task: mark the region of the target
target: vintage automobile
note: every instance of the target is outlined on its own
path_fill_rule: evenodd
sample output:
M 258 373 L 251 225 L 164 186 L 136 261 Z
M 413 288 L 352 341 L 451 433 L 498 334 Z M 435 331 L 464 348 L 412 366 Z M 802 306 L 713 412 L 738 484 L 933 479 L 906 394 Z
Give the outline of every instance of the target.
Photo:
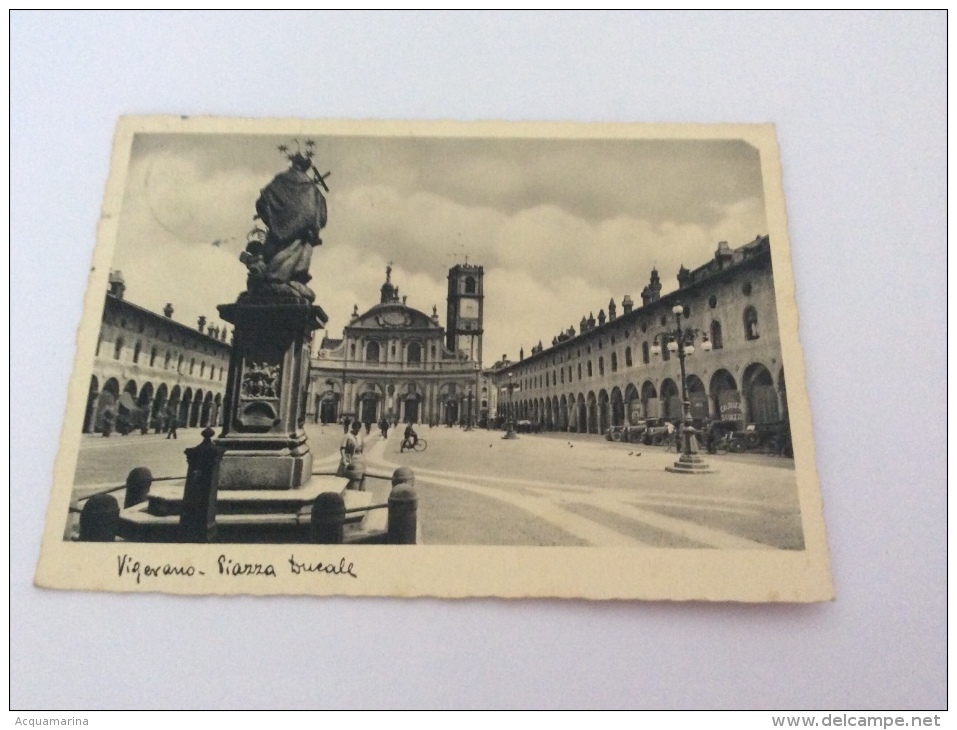
M 646 429 L 646 423 L 642 421 L 632 425 L 624 424 L 626 425 L 608 427 L 605 432 L 605 438 L 610 441 L 635 444 L 642 442 Z
M 745 432 L 744 442 L 746 450 L 752 450 L 775 455 L 793 458 L 793 449 L 789 424 L 787 420 L 774 423 L 757 424 L 752 431 Z
M 742 430 L 739 423 L 731 423 L 725 428 L 721 438 L 731 452 L 737 453 L 750 452 L 777 455 L 793 458 L 793 450 L 789 425 L 786 421 L 777 423 L 752 425 Z
M 619 442 L 622 440 L 625 427 L 621 426 L 612 426 L 605 430 L 605 440 Z
M 647 445 L 653 445 L 658 446 L 663 444 L 667 439 L 669 435 L 669 430 L 664 419 L 647 420 L 647 426 L 643 435 L 643 442 Z

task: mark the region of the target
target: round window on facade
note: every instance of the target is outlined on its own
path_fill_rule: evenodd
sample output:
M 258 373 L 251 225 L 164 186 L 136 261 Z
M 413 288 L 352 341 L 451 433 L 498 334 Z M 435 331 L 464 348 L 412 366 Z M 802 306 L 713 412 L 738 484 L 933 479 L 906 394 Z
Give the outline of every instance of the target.
M 743 284 L 742 289 L 744 296 L 750 296 L 752 292 L 752 285 L 750 281 L 748 281 Z

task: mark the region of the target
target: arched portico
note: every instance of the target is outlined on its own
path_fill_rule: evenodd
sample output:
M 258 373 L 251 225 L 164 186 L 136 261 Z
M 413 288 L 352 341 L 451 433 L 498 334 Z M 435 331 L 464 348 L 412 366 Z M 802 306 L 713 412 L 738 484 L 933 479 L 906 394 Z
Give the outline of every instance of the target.
M 778 401 L 778 394 L 775 388 L 771 374 L 767 368 L 761 363 L 752 363 L 745 369 L 743 377 L 743 388 L 745 396 L 745 415 L 747 423 L 763 424 L 780 422 L 781 418 Z
M 205 427 L 211 425 L 212 407 L 213 409 L 213 396 L 211 392 L 207 392 L 202 402 L 200 414 L 200 426 Z
M 641 400 L 643 408 L 644 417 L 648 419 L 656 419 L 660 417 L 660 407 L 656 388 L 650 380 L 646 380 L 642 385 L 641 392 Z
M 587 406 L 588 410 L 587 415 L 587 433 L 598 433 L 599 422 L 598 421 L 598 407 L 597 398 L 594 392 L 589 392 L 587 399 Z
M 150 414 L 150 425 L 157 431 L 162 429 L 168 397 L 168 389 L 166 384 L 163 383 L 158 386 Z
M 693 419 L 706 419 L 710 417 L 710 409 L 707 395 L 703 381 L 696 375 L 687 375 L 686 381 L 691 411 L 691 415 Z
M 609 395 L 607 391 L 603 389 L 598 392 L 598 419 L 599 419 L 597 432 L 603 434 L 607 431 L 610 425 L 610 406 Z
M 616 386 L 612 389 L 610 397 L 611 405 L 611 425 L 615 427 L 620 427 L 625 425 L 625 409 L 623 396 L 620 388 Z
M 178 422 L 180 426 L 184 427 L 188 426 L 189 415 L 193 397 L 193 390 L 188 386 L 183 392 L 179 405 Z
M 670 378 L 666 378 L 662 381 L 660 391 L 663 410 L 662 418 L 672 421 L 678 421 L 682 419 L 683 415 L 683 406 L 679 388 L 676 382 Z
M 631 425 L 636 425 L 637 422 L 644 417 L 643 409 L 638 389 L 634 384 L 630 383 L 626 387 L 624 397 L 624 401 L 627 421 Z
M 714 416 L 723 421 L 737 421 L 740 425 L 744 423 L 740 392 L 738 390 L 736 381 L 729 371 L 720 368 L 712 376 L 709 389 Z

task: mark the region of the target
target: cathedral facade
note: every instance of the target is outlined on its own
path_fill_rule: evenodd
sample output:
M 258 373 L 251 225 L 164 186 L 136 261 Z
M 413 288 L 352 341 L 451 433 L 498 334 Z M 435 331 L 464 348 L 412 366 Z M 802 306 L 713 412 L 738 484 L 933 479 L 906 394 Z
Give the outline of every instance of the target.
M 347 418 L 374 425 L 383 419 L 405 423 L 448 424 L 478 424 L 487 414 L 489 388 L 481 372 L 482 325 L 483 313 L 483 267 L 465 264 L 449 270 L 448 331 L 441 326 L 436 306 L 430 315 L 408 306 L 391 279 L 391 267 L 387 268 L 378 303 L 361 314 L 357 305 L 341 339 L 324 337 L 311 363 L 307 406 L 309 418 L 315 422 L 334 423 Z

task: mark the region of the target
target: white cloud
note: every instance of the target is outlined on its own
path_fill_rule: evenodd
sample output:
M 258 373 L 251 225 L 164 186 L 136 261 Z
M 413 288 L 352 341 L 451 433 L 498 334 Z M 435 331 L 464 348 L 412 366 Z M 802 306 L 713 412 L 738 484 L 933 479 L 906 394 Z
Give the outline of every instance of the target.
M 638 303 L 652 266 L 659 269 L 665 291 L 675 288 L 678 266 L 697 267 L 710 259 L 720 239 L 738 246 L 767 231 L 762 198 L 753 193 L 753 181 L 736 197 L 726 178 L 704 172 L 685 187 L 664 153 L 644 164 L 644 178 L 633 172 L 630 159 L 589 159 L 587 145 L 538 158 L 480 154 L 482 147 L 470 142 L 474 154 L 431 158 L 400 144 L 378 158 L 368 140 L 328 151 L 336 166 L 328 201 L 330 221 L 313 256 L 311 285 L 330 319 L 329 336 L 339 337 L 356 303 L 363 311 L 377 302 L 387 263 L 393 261 L 393 280 L 410 305 L 429 314 L 436 303 L 444 325 L 447 269 L 465 260 L 485 266 L 485 363 L 550 339 L 582 318 L 629 294 Z M 255 200 L 272 173 L 241 164 L 242 153 L 218 156 L 197 153 L 196 141 L 178 146 L 175 137 L 163 144 L 147 145 L 131 166 L 114 265 L 124 271 L 129 299 L 158 312 L 167 301 L 174 303 L 177 320 L 192 324 L 201 313 L 213 320 L 216 304 L 232 302 L 245 286 L 245 269 L 237 259 L 253 220 Z M 747 180 L 746 166 L 737 162 L 733 179 Z M 721 195 L 706 197 L 711 179 Z M 688 176 L 687 159 L 677 170 Z M 679 201 L 692 200 L 685 211 Z

